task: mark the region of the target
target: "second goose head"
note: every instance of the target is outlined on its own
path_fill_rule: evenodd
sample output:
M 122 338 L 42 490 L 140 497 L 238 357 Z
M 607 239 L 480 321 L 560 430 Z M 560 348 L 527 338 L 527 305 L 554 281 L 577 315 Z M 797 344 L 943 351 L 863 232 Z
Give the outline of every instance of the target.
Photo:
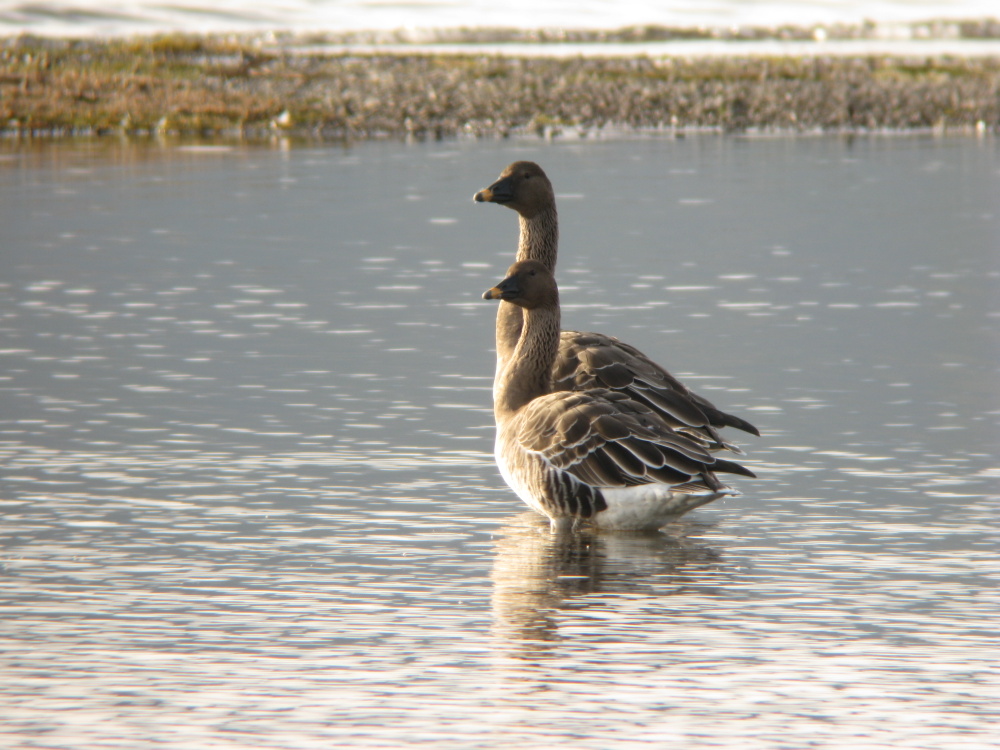
M 497 299 L 508 302 L 528 310 L 541 308 L 558 309 L 558 290 L 554 277 L 544 264 L 538 261 L 529 260 L 515 263 L 510 267 L 504 280 L 484 293 L 482 298 L 488 300 Z

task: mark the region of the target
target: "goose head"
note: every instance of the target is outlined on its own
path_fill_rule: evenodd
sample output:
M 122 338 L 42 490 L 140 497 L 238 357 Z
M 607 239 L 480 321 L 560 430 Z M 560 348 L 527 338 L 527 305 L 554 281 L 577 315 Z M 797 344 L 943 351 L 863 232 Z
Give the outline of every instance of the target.
M 497 181 L 474 195 L 474 202 L 492 202 L 511 208 L 527 218 L 554 207 L 555 199 L 552 185 L 542 168 L 534 162 L 526 161 L 518 161 L 509 165 L 501 174 Z
M 503 280 L 483 294 L 483 298 L 488 300 L 497 299 L 508 302 L 529 310 L 540 308 L 558 308 L 558 291 L 554 277 L 543 263 L 529 260 L 516 263 L 509 268 L 506 276 Z

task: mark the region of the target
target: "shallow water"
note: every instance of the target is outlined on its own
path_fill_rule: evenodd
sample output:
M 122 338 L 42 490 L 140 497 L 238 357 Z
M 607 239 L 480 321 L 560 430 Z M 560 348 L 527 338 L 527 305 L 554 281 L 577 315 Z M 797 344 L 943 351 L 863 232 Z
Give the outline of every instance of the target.
M 739 139 L 372 144 L 346 149 L 51 144 L 0 151 L 0 454 L 3 467 L 0 650 L 0 745 L 7 747 L 495 747 L 786 747 L 983 748 L 997 745 L 996 592 L 1000 486 L 1000 253 L 1000 160 L 994 139 Z M 515 157 L 539 160 L 556 183 L 563 229 L 560 271 L 567 326 L 613 332 L 652 354 L 717 403 L 761 426 L 763 437 L 741 440 L 759 480 L 736 479 L 744 495 L 707 506 L 660 534 L 554 537 L 501 483 L 491 460 L 492 305 L 479 299 L 513 257 L 515 214 L 470 199 Z

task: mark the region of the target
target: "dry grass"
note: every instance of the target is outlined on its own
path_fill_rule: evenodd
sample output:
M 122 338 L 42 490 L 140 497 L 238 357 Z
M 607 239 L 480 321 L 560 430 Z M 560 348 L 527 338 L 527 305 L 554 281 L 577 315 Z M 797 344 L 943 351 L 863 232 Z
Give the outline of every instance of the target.
M 334 139 L 477 136 L 503 136 L 520 132 L 554 132 L 560 129 L 698 129 L 788 131 L 857 131 L 923 129 L 1000 130 L 1000 60 L 858 58 L 654 60 L 650 59 L 523 59 L 485 56 L 405 55 L 292 55 L 264 51 L 253 44 L 209 37 L 166 36 L 138 41 L 95 43 L 29 39 L 7 40 L 0 49 L 0 130 L 16 135 L 153 134 L 259 137 L 275 132 Z

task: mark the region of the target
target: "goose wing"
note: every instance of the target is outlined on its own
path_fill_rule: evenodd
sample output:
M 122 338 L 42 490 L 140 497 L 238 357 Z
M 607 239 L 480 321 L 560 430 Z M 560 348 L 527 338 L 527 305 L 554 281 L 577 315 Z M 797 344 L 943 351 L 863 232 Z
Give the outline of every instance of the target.
M 709 401 L 691 391 L 667 371 L 635 348 L 611 336 L 588 332 L 562 331 L 558 355 L 553 373 L 554 388 L 561 390 L 584 390 L 604 388 L 625 392 L 631 398 L 649 406 L 671 427 L 709 441 L 713 449 L 726 448 L 742 453 L 739 449 L 723 441 L 716 429 L 729 426 L 757 435 L 759 431 L 750 423 L 720 410 Z
M 553 467 L 571 473 L 585 483 L 598 487 L 623 487 L 657 482 L 672 485 L 698 481 L 713 489 L 723 487 L 712 472 L 721 471 L 754 476 L 739 464 L 715 458 L 703 444 L 671 429 L 649 408 L 630 399 L 625 393 L 605 389 L 584 392 L 560 391 L 537 398 L 525 407 L 521 416 L 516 438 L 523 449 L 539 454 Z

